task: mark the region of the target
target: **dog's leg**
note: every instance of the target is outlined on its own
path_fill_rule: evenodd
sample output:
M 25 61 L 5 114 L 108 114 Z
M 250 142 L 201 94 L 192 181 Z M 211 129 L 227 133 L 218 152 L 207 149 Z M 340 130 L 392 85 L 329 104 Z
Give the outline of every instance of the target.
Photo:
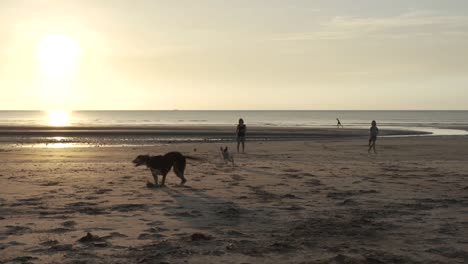
M 162 175 L 162 181 L 161 186 L 165 186 L 165 182 L 167 174 L 167 173 L 163 174 Z
M 154 169 L 151 169 L 152 175 L 154 179 L 155 183 L 155 186 L 158 186 L 158 175 L 159 171 Z
M 180 184 L 182 185 L 187 182 L 187 181 L 184 176 L 185 165 L 184 163 L 182 167 L 182 164 L 176 164 L 174 167 L 174 173 L 175 173 L 177 177 L 181 179 L 181 183 Z

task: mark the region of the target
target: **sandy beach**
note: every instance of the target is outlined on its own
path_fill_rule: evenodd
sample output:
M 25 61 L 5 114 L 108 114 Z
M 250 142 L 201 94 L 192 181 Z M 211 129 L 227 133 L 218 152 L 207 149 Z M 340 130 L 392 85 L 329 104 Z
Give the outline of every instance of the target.
M 324 139 L 316 141 L 266 142 L 248 142 L 246 154 L 235 154 L 235 166 L 224 163 L 219 152 L 220 143 L 167 144 L 153 147 L 100 147 L 59 149 L 37 148 L 1 148 L 0 153 L 2 164 L 0 171 L 0 263 L 301 263 L 465 263 L 468 259 L 468 168 L 466 164 L 468 137 L 409 137 L 405 138 L 380 138 L 378 142 L 379 155 L 367 154 L 366 138 Z M 168 175 L 166 188 L 146 188 L 146 181 L 150 179 L 150 171 L 141 167 L 135 168 L 130 161 L 138 154 L 161 154 L 175 150 L 204 159 L 189 162 L 186 174 L 188 181 L 185 186 L 178 186 L 178 180 L 172 172 Z M 232 151 L 235 147 L 234 143 L 227 143 Z
M 468 15 L 468 1 L 405 0 L 301 1 L 197 1 L 0 0 L 0 264 L 399 264 L 468 264 L 468 81 Z

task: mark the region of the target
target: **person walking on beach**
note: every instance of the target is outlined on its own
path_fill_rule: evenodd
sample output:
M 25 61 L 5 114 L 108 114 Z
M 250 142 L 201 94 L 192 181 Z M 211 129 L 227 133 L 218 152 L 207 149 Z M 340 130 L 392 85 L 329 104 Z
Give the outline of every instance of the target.
M 377 136 L 379 132 L 379 130 L 378 128 L 375 120 L 373 120 L 371 124 L 370 132 L 369 145 L 368 153 L 370 153 L 371 149 L 373 149 L 374 153 L 377 154 L 376 149 L 376 144 Z
M 337 128 L 340 128 L 341 125 L 341 128 L 344 128 L 339 119 L 340 118 L 336 118 L 337 122 Z
M 243 119 L 241 117 L 238 122 L 237 129 L 236 128 L 237 142 L 237 151 L 239 154 L 239 147 L 242 142 L 242 153 L 244 153 L 245 147 L 245 141 L 246 131 L 247 129 Z

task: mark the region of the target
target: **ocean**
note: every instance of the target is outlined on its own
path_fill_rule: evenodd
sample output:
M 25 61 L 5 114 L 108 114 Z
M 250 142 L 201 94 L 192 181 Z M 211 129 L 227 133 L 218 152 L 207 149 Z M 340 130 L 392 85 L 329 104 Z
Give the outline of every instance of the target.
M 355 127 L 368 127 L 372 120 L 376 120 L 380 126 L 405 127 L 428 127 L 432 128 L 468 126 L 468 111 L 247 111 L 243 110 L 215 111 L 175 111 L 76 111 L 68 112 L 66 126 L 73 126 L 95 127 L 104 126 L 148 126 L 171 125 L 236 125 L 239 118 L 243 118 L 247 124 L 255 126 L 268 126 L 315 127 L 332 127 L 336 125 L 336 118 L 339 118 L 344 126 Z M 48 111 L 0 111 L 0 126 L 48 126 L 51 120 Z
M 334 128 L 337 123 L 336 118 L 340 119 L 342 125 L 346 128 L 369 128 L 371 121 L 376 120 L 381 130 L 410 130 L 426 132 L 430 135 L 467 135 L 468 119 L 468 111 L 275 111 L 254 111 L 246 110 L 212 111 L 196 111 L 174 110 L 172 111 L 72 111 L 68 112 L 60 111 L 0 111 L 0 142 L 33 143 L 86 143 L 107 142 L 111 144 L 120 144 L 131 141 L 135 144 L 149 144 L 160 142 L 162 138 L 146 134 L 139 137 L 119 136 L 101 136 L 97 141 L 95 137 L 75 136 L 56 136 L 37 134 L 26 134 L 22 131 L 34 129 L 61 127 L 66 129 L 77 128 L 85 128 L 89 130 L 106 128 L 111 130 L 116 129 L 148 128 L 155 127 L 173 126 L 188 127 L 232 126 L 234 131 L 239 118 L 243 118 L 248 127 L 281 128 Z M 163 140 L 179 141 L 206 140 L 206 137 L 184 136 L 171 135 L 167 133 L 163 136 Z M 217 140 L 216 136 L 211 135 L 210 139 Z

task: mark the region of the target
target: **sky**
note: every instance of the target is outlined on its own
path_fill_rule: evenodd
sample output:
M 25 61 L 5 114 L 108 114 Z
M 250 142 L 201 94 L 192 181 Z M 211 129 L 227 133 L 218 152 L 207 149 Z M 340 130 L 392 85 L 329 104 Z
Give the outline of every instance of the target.
M 0 0 L 0 110 L 37 110 L 58 109 L 81 110 L 232 110 L 236 109 L 261 110 L 468 110 L 468 1 L 464 0 L 269 0 L 165 0 Z

